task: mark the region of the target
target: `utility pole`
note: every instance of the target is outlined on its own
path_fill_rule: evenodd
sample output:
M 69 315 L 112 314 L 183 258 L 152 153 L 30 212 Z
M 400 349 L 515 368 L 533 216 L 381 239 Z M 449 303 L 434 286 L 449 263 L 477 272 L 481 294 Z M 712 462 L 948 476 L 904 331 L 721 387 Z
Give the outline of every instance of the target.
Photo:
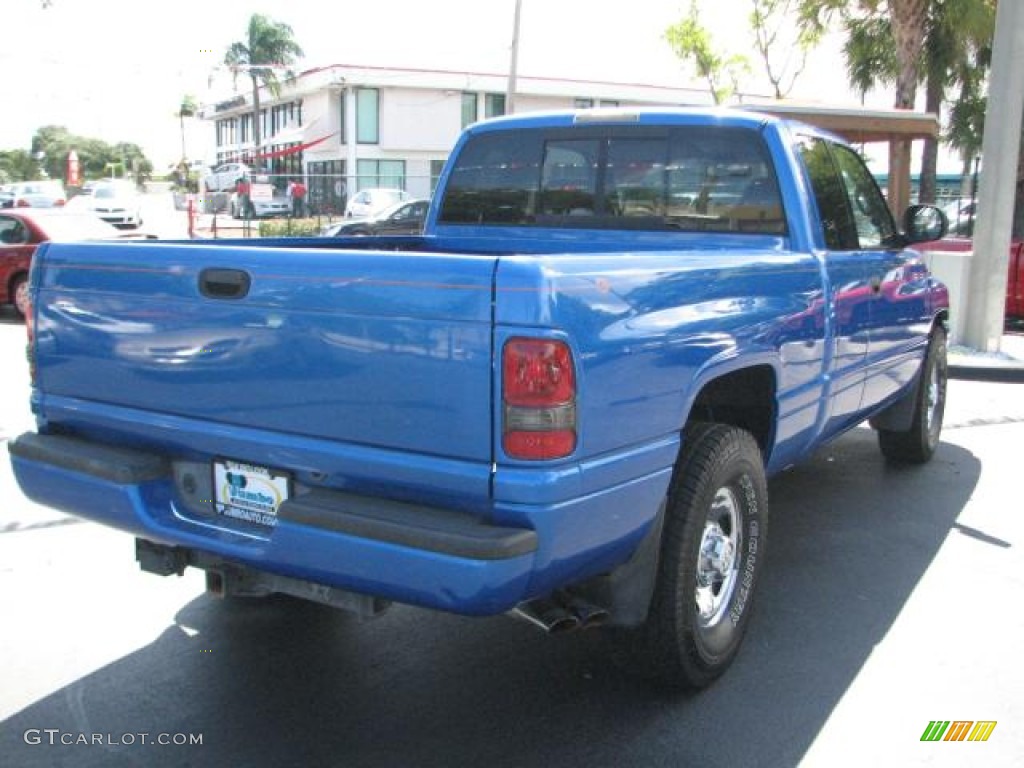
M 506 114 L 512 114 L 514 111 L 514 102 L 517 85 L 518 54 L 522 0 L 516 0 L 515 5 L 513 35 L 511 49 L 510 65 L 506 98 Z
M 1024 47 L 1018 44 L 1024 37 L 1024 2 L 998 2 L 990 81 L 982 152 L 983 162 L 977 206 L 978 216 L 974 231 L 974 251 L 970 267 L 970 299 L 967 303 L 965 341 L 968 346 L 986 352 L 999 352 L 1005 318 L 1005 298 L 1022 117 L 1024 110 Z

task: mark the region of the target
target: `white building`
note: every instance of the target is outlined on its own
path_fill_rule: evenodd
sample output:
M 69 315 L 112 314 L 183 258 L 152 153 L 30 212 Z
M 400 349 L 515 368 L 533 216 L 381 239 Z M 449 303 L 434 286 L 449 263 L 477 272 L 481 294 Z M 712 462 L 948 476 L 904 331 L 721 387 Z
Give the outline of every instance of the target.
M 283 82 L 277 98 L 264 89 L 260 93 L 262 145 L 261 162 L 282 188 L 289 177 L 306 176 L 310 192 L 309 202 L 314 212 L 341 212 L 349 191 L 375 187 L 398 187 L 417 197 L 430 197 L 444 163 L 462 129 L 475 121 L 506 113 L 506 75 L 446 71 L 335 65 L 303 71 L 291 81 Z M 602 106 L 705 104 L 710 100 L 707 92 L 645 85 L 518 77 L 515 99 L 515 112 Z M 254 161 L 251 94 L 240 92 L 230 98 L 203 106 L 200 116 L 215 126 L 216 162 Z

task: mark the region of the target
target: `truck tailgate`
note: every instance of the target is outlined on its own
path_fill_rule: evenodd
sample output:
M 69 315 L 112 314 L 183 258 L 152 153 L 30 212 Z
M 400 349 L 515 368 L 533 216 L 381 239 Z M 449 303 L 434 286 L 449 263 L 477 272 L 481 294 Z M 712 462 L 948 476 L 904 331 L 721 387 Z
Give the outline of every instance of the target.
M 48 398 L 75 398 L 87 412 L 89 403 L 123 406 L 157 414 L 473 461 L 489 461 L 491 454 L 491 309 L 494 257 L 249 246 L 242 251 L 213 245 L 137 244 L 51 244 L 37 253 L 37 368 L 43 417 Z

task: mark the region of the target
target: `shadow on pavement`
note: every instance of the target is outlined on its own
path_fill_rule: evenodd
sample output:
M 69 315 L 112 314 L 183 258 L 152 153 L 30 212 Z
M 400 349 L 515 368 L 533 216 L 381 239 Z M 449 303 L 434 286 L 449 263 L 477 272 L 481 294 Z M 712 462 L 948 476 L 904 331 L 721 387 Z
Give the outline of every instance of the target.
M 799 762 L 876 645 L 882 641 L 952 527 L 979 479 L 980 464 L 972 454 L 947 442 L 925 468 L 893 469 L 883 464 L 872 432 L 860 428 L 818 453 L 812 461 L 773 480 L 769 562 L 746 644 L 735 666 L 712 689 L 693 696 L 672 697 L 652 691 L 609 660 L 610 640 L 599 632 L 548 638 L 506 617 L 476 620 L 402 607 L 366 624 L 328 609 L 279 599 L 238 603 L 201 596 L 182 607 L 173 626 L 155 642 L 33 704 L 3 723 L 0 750 L 18 766 L 222 765 L 391 766 L 688 766 L 793 765 Z M 119 747 L 25 746 L 21 736 L 27 728 L 59 728 L 69 733 L 203 733 L 202 747 Z

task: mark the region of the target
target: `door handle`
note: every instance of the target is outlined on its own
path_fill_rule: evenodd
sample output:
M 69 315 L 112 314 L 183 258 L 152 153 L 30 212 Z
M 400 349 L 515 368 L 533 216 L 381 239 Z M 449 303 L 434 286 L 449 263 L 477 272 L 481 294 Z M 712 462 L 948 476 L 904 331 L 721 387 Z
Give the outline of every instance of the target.
M 199 289 L 201 294 L 207 298 L 225 300 L 235 300 L 245 297 L 249 292 L 251 285 L 251 276 L 243 270 L 222 268 L 208 268 L 201 271 L 199 278 Z

